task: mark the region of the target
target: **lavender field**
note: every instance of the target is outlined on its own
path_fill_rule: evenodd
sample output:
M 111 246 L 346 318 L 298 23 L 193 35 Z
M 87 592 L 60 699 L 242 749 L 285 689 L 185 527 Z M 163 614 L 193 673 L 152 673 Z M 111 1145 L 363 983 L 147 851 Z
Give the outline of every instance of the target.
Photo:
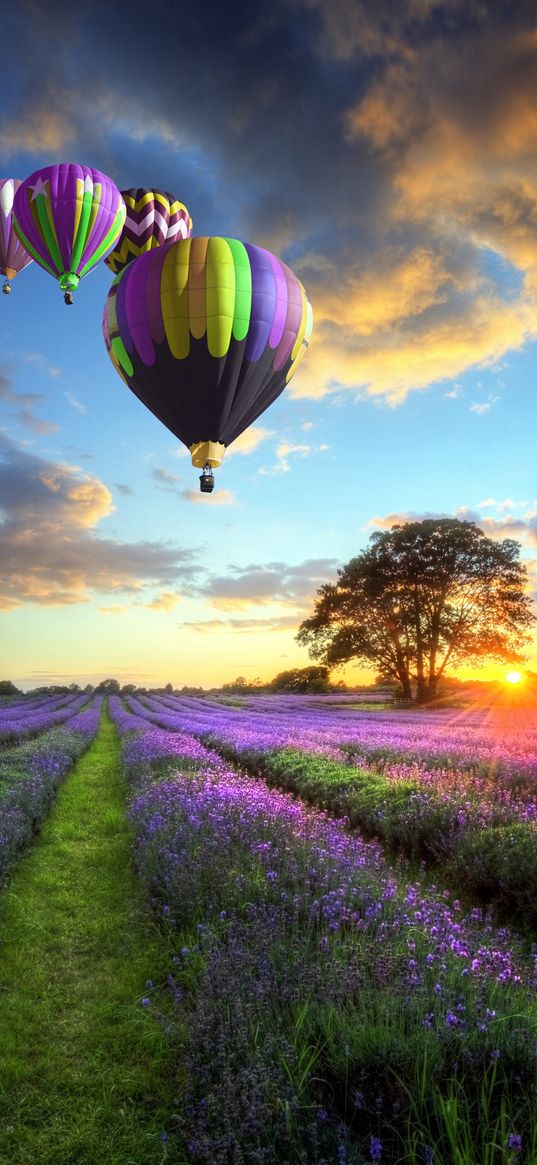
M 111 701 L 110 710 L 123 740 L 124 767 L 131 787 L 136 863 L 151 903 L 174 947 L 171 989 L 189 1018 L 188 1084 L 185 1102 L 190 1160 L 201 1162 L 267 1161 L 508 1162 L 537 1160 L 535 1133 L 537 949 L 532 941 L 535 918 L 535 723 L 526 710 L 479 709 L 463 713 L 321 709 L 318 700 L 260 697 L 243 708 L 223 706 L 218 700 L 142 695 Z M 488 902 L 506 911 L 511 902 L 522 934 L 488 911 Z
M 143 896 L 169 954 L 166 982 L 148 981 L 139 1005 L 168 1033 L 175 1060 L 177 1105 L 162 1136 L 162 1161 L 204 1165 L 370 1163 L 425 1165 L 534 1165 L 537 1161 L 537 805 L 536 801 L 537 729 L 532 711 L 522 707 L 421 711 L 402 709 L 361 710 L 306 697 L 259 697 L 231 707 L 217 698 L 139 694 L 93 699 L 6 705 L 0 710 L 3 843 L 11 867 L 76 756 L 97 732 L 99 717 L 112 718 L 120 742 L 136 873 Z

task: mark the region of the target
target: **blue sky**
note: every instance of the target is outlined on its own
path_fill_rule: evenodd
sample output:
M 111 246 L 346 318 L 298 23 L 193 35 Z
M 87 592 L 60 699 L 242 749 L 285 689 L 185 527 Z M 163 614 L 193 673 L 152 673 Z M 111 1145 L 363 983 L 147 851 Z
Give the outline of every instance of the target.
M 196 234 L 227 234 L 267 246 L 293 267 L 309 292 L 315 319 L 311 349 L 289 388 L 225 457 L 212 498 L 202 498 L 188 454 L 123 385 L 108 360 L 101 334 L 101 315 L 111 278 L 103 263 L 85 280 L 69 310 L 50 276 L 31 264 L 0 303 L 0 672 L 20 684 L 101 678 L 210 685 L 242 675 L 265 678 L 309 660 L 294 638 L 299 622 L 311 612 L 316 589 L 365 546 L 372 530 L 409 515 L 452 515 L 474 519 L 494 538 L 515 537 L 536 579 L 535 380 L 537 325 L 537 21 L 531 5 L 323 0 L 275 2 L 46 4 L 21 0 L 0 5 L 8 46 L 0 137 L 1 176 L 24 178 L 40 165 L 76 160 L 103 169 L 122 188 L 147 185 L 171 190 L 189 206 Z M 347 669 L 351 682 L 366 673 Z

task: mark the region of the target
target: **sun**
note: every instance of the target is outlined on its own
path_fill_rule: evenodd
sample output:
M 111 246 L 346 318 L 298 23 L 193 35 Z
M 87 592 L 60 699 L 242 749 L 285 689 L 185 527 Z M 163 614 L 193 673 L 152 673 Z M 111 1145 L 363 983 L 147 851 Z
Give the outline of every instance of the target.
M 517 671 L 509 671 L 505 676 L 506 681 L 512 684 L 518 684 L 523 678 L 522 674 Z

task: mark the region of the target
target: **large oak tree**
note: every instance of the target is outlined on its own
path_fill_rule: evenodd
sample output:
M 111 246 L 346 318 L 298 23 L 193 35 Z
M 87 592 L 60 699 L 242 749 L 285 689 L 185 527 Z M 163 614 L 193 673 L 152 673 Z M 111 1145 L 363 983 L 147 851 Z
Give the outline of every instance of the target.
M 352 660 L 376 667 L 384 675 L 399 680 L 404 698 L 411 698 L 414 684 L 418 702 L 423 703 L 435 697 L 439 680 L 448 668 L 464 663 L 478 666 L 487 661 L 521 663 L 530 628 L 535 618 L 527 592 L 527 570 L 519 560 L 520 545 L 509 538 L 495 543 L 472 522 L 445 518 L 411 522 L 371 535 L 369 547 L 343 567 L 335 584 L 327 583 L 319 589 L 313 615 L 301 624 L 297 640 L 309 648 L 310 656 L 332 666 Z

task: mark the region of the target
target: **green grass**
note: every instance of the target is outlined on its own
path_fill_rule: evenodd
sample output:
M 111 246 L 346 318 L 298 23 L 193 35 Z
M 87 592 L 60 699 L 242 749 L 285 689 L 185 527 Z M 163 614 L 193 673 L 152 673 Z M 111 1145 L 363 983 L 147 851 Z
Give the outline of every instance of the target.
M 182 1160 L 173 1135 L 174 1088 L 173 1049 L 166 1019 L 167 999 L 158 986 L 166 979 L 168 955 L 164 942 L 149 926 L 130 863 L 131 838 L 126 820 L 117 735 L 106 711 L 96 740 L 59 790 L 56 804 L 31 852 L 23 858 L 0 904 L 0 1165 L 155 1165 Z M 144 996 L 152 998 L 151 1008 L 140 1005 Z M 171 1135 L 169 1143 L 160 1138 L 162 1131 Z

